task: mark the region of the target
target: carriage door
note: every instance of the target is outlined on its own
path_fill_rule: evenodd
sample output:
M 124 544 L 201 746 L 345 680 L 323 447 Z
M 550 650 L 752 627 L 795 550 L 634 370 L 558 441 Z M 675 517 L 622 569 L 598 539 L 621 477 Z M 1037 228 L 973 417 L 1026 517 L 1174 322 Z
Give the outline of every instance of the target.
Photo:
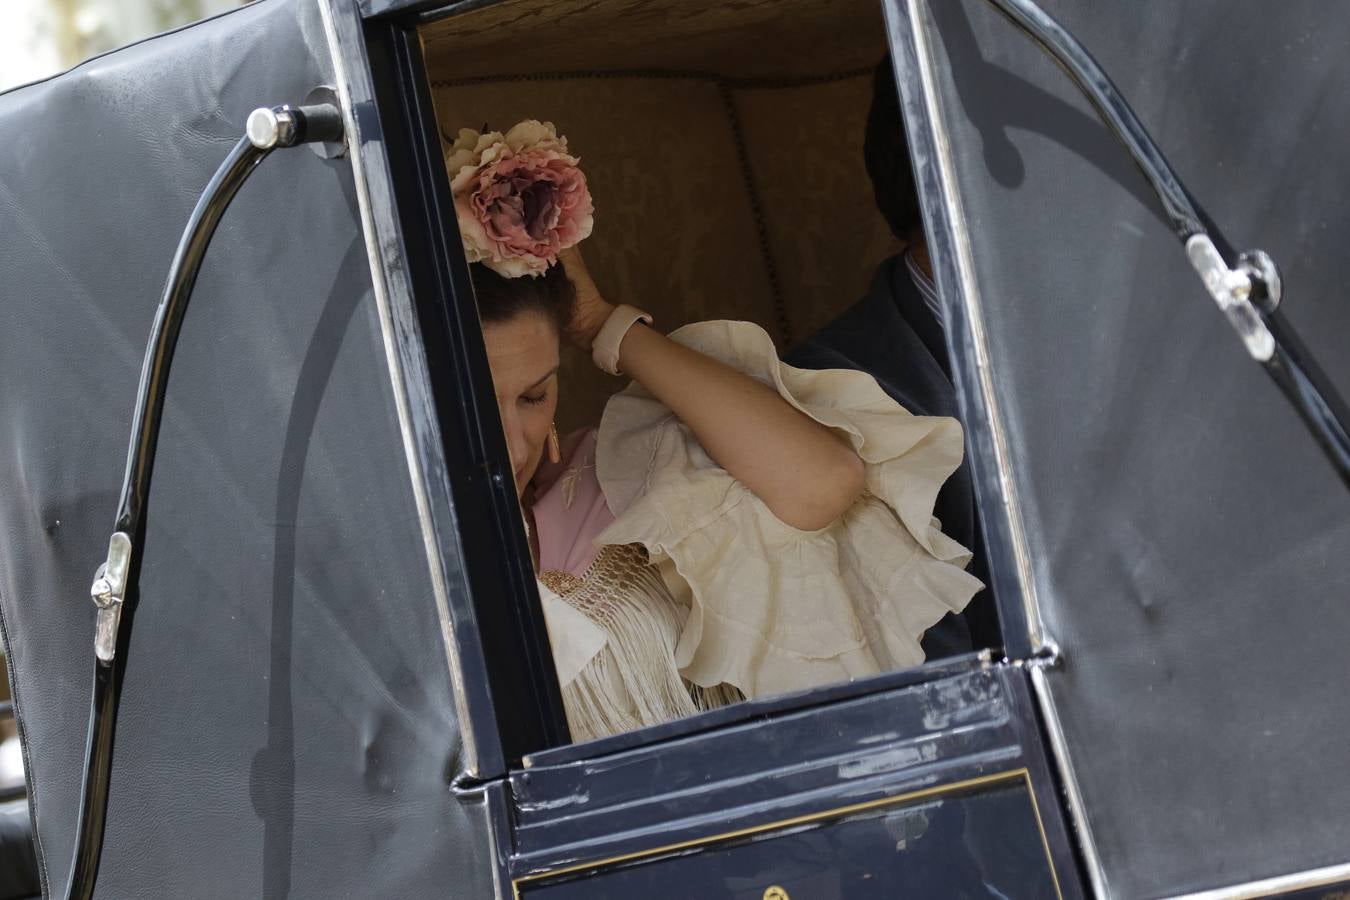
M 734 186 L 743 177 L 726 110 L 731 83 L 709 84 L 706 72 L 653 70 L 643 52 L 688 49 L 669 32 L 725 47 L 707 35 L 727 19 L 780 15 L 766 5 L 704 3 L 701 13 L 682 2 L 563 4 L 533 1 L 452 5 L 409 22 L 387 21 L 372 54 L 385 138 L 427 355 L 449 374 L 435 403 L 445 439 L 445 476 L 454 489 L 456 539 L 463 547 L 466 606 L 452 609 L 474 761 L 455 786 L 464 797 L 482 796 L 493 817 L 501 896 L 539 900 L 645 897 L 654 900 L 814 900 L 913 897 L 1081 897 L 1055 788 L 1044 758 L 1025 666 L 974 653 L 802 694 L 761 699 L 605 739 L 570 745 L 537 593 L 444 167 L 444 142 L 464 127 L 508 128 L 517 118 L 571 115 L 614 127 L 629 121 L 611 112 L 622 103 L 576 102 L 586 88 L 632 77 L 676 91 L 710 151 L 693 162 L 711 165 Z M 755 218 L 747 212 L 742 220 L 752 244 L 726 271 L 756 285 L 759 246 Z M 781 17 L 796 23 L 797 6 L 828 20 L 834 6 L 803 1 Z M 860 33 L 874 62 L 883 43 L 874 29 Z M 621 205 L 625 181 L 612 182 L 608 209 Z M 522 36 L 530 28 L 547 51 L 533 52 Z M 666 179 L 681 198 L 689 193 L 681 179 Z M 650 232 L 664 236 L 676 227 L 655 221 Z M 550 69 L 565 54 L 574 72 Z
M 1183 251 L 1171 214 L 1068 76 L 1024 33 L 1026 4 L 1000 0 L 888 0 L 887 8 L 932 244 L 974 445 L 991 547 L 1013 577 L 998 584 L 1010 654 L 1058 660 L 1032 672 L 1090 881 L 1099 897 L 1340 895 L 1350 874 L 1350 783 L 1342 777 L 1350 709 L 1342 690 L 1350 674 L 1342 644 L 1350 628 L 1350 527 L 1344 487 L 1294 412 L 1216 307 Z M 1310 6 L 1210 1 L 1167 6 L 1041 0 L 1040 6 L 1092 53 L 1212 222 L 1238 250 L 1262 249 L 1280 266 L 1287 289 L 1278 308 L 1344 393 L 1350 382 L 1350 310 L 1339 296 L 1347 229 L 1340 200 L 1350 112 L 1339 48 L 1350 38 L 1350 27 Z M 1236 62 L 1260 57 L 1264 78 Z

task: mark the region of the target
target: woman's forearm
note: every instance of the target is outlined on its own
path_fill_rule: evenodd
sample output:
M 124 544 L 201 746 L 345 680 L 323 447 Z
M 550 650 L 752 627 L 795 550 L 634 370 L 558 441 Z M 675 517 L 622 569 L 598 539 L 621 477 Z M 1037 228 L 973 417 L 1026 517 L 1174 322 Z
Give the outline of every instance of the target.
M 864 488 L 864 463 L 845 440 L 789 404 L 776 391 L 754 379 L 640 324 L 633 326 L 620 344 L 619 366 L 688 425 L 711 458 L 758 496 L 783 522 L 802 530 L 815 530 L 829 524 L 850 507 Z
M 748 376 L 680 344 L 639 323 L 630 328 L 619 345 L 619 368 L 636 380 L 690 427 L 706 451 L 718 464 L 758 496 L 779 519 L 804 531 L 826 527 L 848 509 L 862 492 L 865 478 L 863 463 L 846 441 L 787 403 L 775 391 Z M 589 353 L 595 337 L 614 308 L 604 300 L 575 247 L 559 255 L 577 291 L 577 303 L 568 330 L 570 339 Z

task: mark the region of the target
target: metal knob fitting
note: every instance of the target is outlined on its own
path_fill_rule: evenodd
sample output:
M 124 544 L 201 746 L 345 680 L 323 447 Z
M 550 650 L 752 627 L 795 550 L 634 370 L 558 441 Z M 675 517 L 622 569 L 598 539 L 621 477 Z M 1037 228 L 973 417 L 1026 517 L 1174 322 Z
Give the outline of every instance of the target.
M 245 131 L 249 141 L 258 149 L 269 150 L 279 147 L 291 147 L 306 143 L 340 142 L 344 136 L 341 112 L 336 105 L 325 103 L 300 106 L 283 105 L 269 108 L 263 107 L 254 110 L 248 117 Z
M 296 129 L 294 116 L 287 105 L 274 108 L 261 107 L 251 112 L 246 123 L 246 134 L 252 144 L 259 149 L 269 150 L 277 146 L 289 146 L 293 143 Z
M 104 663 L 111 663 L 115 656 L 121 610 L 125 597 L 132 554 L 132 543 L 129 535 L 119 531 L 111 535 L 107 560 L 98 567 L 91 590 L 91 597 L 98 610 L 96 623 L 95 650 L 97 658 Z

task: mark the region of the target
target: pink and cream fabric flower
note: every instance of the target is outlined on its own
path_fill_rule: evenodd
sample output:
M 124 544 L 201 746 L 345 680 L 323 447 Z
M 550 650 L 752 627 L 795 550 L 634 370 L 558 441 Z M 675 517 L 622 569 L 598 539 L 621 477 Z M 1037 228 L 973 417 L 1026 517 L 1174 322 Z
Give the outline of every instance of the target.
M 594 204 L 578 159 L 568 153 L 566 138 L 559 136 L 551 123 L 525 119 L 504 133 L 462 129 L 445 158 L 467 260 L 483 263 L 505 277 L 540 276 L 557 261 L 559 253 L 589 236 L 593 227 Z

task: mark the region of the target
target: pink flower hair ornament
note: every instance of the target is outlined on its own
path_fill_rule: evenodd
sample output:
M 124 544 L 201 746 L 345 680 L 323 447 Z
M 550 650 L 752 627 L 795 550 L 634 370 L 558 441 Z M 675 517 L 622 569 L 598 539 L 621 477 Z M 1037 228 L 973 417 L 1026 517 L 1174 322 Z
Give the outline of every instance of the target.
M 481 262 L 504 277 L 539 276 L 557 262 L 559 253 L 591 235 L 594 209 L 585 175 L 579 167 L 579 160 L 568 153 L 566 139 L 558 135 L 552 123 L 526 119 L 504 133 L 462 129 L 446 156 L 456 214 L 468 262 Z

